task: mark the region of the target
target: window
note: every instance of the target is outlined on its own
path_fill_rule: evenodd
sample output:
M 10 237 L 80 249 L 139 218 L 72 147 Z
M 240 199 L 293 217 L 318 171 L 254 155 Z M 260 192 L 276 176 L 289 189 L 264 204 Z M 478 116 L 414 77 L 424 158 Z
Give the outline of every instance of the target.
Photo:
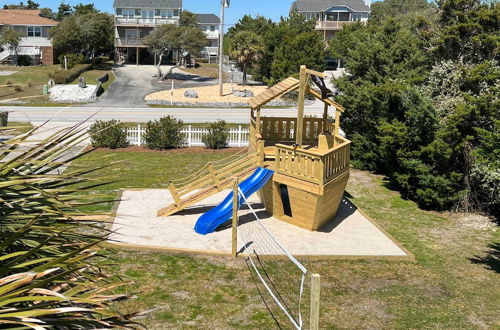
M 132 18 L 135 16 L 135 9 L 122 9 L 122 16 Z
M 172 10 L 161 10 L 160 13 L 161 18 L 170 18 L 174 17 L 174 11 Z
M 201 25 L 201 30 L 203 31 L 207 31 L 208 30 L 208 26 L 204 25 Z
M 350 13 L 348 12 L 339 12 L 339 19 L 337 20 L 342 21 L 350 21 Z
M 28 37 L 41 37 L 42 35 L 42 28 L 40 27 L 35 27 L 29 26 L 28 29 L 27 33 Z
M 210 31 L 212 31 L 212 32 L 216 30 L 216 27 L 214 26 L 210 26 Z
M 279 186 L 284 215 L 289 217 L 293 217 L 290 200 L 289 193 L 287 185 L 281 184 Z
M 319 18 L 319 13 L 306 13 L 305 15 L 307 20 L 318 20 Z

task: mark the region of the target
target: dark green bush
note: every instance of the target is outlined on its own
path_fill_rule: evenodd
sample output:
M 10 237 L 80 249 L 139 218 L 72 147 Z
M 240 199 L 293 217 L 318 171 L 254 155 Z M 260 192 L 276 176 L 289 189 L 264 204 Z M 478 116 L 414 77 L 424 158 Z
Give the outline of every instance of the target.
M 218 121 L 210 124 L 209 131 L 208 135 L 203 136 L 202 140 L 206 147 L 212 149 L 222 149 L 227 147 L 228 143 L 227 141 L 229 137 L 229 129 L 226 122 L 222 120 Z
M 85 56 L 84 56 L 80 54 L 64 54 L 58 57 L 58 59 L 63 69 L 65 68 L 65 61 L 64 59 L 66 56 L 67 60 L 67 68 L 69 69 L 73 68 L 78 65 L 84 64 L 85 62 Z
M 17 65 L 20 66 L 29 66 L 33 65 L 33 60 L 31 56 L 25 55 L 20 55 L 19 57 L 18 55 Z
M 152 121 L 148 122 L 144 136 L 146 144 L 150 149 L 159 150 L 179 148 L 184 144 L 185 137 L 181 131 L 183 126 L 183 122 L 170 116 L 163 117 L 158 121 Z
M 71 82 L 78 78 L 82 73 L 86 71 L 91 70 L 92 66 L 89 64 L 79 64 L 81 65 L 77 65 L 71 69 L 67 70 L 60 70 L 53 72 L 49 74 L 50 78 L 52 78 L 56 84 L 66 84 Z
M 114 149 L 119 148 L 123 148 L 127 146 L 127 138 L 125 128 L 123 124 L 116 120 L 112 120 L 110 121 L 98 121 L 91 125 L 89 133 L 91 138 L 91 142 L 94 147 L 99 148 L 109 148 Z

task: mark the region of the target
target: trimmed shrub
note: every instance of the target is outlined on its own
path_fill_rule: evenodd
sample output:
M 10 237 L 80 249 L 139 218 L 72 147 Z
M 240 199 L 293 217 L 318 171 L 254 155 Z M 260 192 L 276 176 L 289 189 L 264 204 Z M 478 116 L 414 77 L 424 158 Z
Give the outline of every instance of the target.
M 93 67 L 89 64 L 79 64 L 81 65 L 77 65 L 71 69 L 67 70 L 60 70 L 53 72 L 49 74 L 49 77 L 53 79 L 56 84 L 66 84 L 71 82 L 79 77 L 82 73 L 91 69 Z
M 91 125 L 89 133 L 91 140 L 92 145 L 97 148 L 109 148 L 113 149 L 126 147 L 128 145 L 127 141 L 127 137 L 125 128 L 121 122 L 116 120 L 109 121 L 98 121 Z
M 85 56 L 80 54 L 64 54 L 58 57 L 58 59 L 63 69 L 65 68 L 65 63 L 64 58 L 67 57 L 67 63 L 68 69 L 74 68 L 75 66 L 80 65 L 85 63 Z
M 19 57 L 18 55 L 17 65 L 20 66 L 29 66 L 33 65 L 33 60 L 31 56 L 27 55 L 20 55 Z
M 163 117 L 158 121 L 152 121 L 148 122 L 144 136 L 145 142 L 149 149 L 159 150 L 179 148 L 184 144 L 185 138 L 184 134 L 181 131 L 183 126 L 183 122 L 170 116 Z
M 212 149 L 222 149 L 227 147 L 228 145 L 227 141 L 229 137 L 229 129 L 226 122 L 222 120 L 209 124 L 211 125 L 208 129 L 209 133 L 210 134 L 203 136 L 202 140 L 206 147 Z

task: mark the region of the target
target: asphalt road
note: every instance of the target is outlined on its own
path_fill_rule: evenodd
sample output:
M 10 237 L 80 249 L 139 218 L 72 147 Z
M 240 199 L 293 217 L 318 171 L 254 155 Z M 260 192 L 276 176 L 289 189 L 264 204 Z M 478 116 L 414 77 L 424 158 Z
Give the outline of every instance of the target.
M 81 122 L 87 120 L 92 122 L 98 120 L 110 120 L 115 119 L 124 122 L 136 122 L 140 123 L 158 119 L 164 116 L 170 115 L 187 123 L 204 123 L 211 122 L 222 119 L 230 123 L 249 123 L 250 109 L 227 109 L 205 108 L 153 108 L 145 107 L 127 108 L 76 106 L 74 107 L 34 107 L 12 106 L 2 108 L 9 111 L 9 121 L 26 122 L 43 122 L 49 120 L 53 122 Z M 262 110 L 262 115 L 270 117 L 296 117 L 297 113 L 297 109 L 281 109 L 271 108 Z M 312 105 L 305 108 L 305 115 L 322 116 L 322 107 Z

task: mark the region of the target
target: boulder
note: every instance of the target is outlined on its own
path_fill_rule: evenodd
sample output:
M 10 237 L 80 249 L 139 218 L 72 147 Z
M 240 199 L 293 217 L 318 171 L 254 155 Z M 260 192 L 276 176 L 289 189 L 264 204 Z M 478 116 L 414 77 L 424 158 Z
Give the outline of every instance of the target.
M 250 90 L 234 90 L 233 95 L 239 97 L 254 97 L 254 93 Z
M 86 88 L 87 86 L 85 80 L 85 78 L 84 77 L 80 77 L 79 80 L 79 87 L 82 88 Z
M 184 96 L 188 98 L 198 98 L 198 94 L 195 90 L 189 89 L 190 90 L 185 91 Z
M 255 96 L 253 92 L 250 90 L 245 90 L 245 97 L 253 97 Z

